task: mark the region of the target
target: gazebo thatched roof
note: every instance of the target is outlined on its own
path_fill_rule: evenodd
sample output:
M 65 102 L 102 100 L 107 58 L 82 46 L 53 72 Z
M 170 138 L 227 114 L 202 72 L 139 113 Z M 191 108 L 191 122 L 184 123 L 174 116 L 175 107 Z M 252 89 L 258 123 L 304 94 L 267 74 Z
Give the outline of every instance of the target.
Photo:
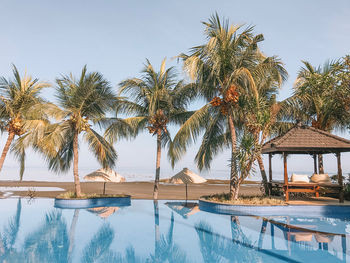
M 322 154 L 329 153 L 346 152 L 350 152 L 350 141 L 348 140 L 332 134 L 315 128 L 298 124 L 282 135 L 274 138 L 263 145 L 262 152 L 264 154 L 270 153 L 275 154 L 281 153 L 304 154 Z

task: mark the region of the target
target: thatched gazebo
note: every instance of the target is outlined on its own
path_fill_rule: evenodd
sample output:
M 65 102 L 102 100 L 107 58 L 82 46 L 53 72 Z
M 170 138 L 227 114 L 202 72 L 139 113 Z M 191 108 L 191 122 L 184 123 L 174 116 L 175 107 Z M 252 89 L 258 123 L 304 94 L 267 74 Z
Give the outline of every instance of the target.
M 319 154 L 329 154 L 331 153 L 336 155 L 337 159 L 338 173 L 337 171 L 338 179 L 338 185 L 335 187 L 339 189 L 339 201 L 344 203 L 343 181 L 341 163 L 341 152 L 350 152 L 350 141 L 340 137 L 321 130 L 299 124 L 298 124 L 282 135 L 274 138 L 263 145 L 262 154 L 269 154 L 269 182 L 272 186 L 272 156 L 275 154 L 280 154 L 283 156 L 284 170 L 284 182 L 283 187 L 286 194 L 286 200 L 288 201 L 289 195 L 288 197 L 289 192 L 315 192 L 318 198 L 318 191 L 320 184 L 313 183 L 295 184 L 288 182 L 287 161 L 287 155 L 292 154 L 305 154 L 313 156 L 314 160 L 314 172 L 317 173 L 317 161 L 316 156 Z

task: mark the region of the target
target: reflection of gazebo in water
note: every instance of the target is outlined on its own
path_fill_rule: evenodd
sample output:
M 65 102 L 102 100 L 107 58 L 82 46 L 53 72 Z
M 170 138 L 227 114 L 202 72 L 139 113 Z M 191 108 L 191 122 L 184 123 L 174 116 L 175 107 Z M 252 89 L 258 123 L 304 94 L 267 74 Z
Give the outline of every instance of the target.
M 270 224 L 271 248 L 276 250 L 275 243 L 275 230 L 278 229 L 282 231 L 288 252 L 288 256 L 298 257 L 303 258 L 304 254 L 311 255 L 315 263 L 318 259 L 322 259 L 322 262 L 333 262 L 335 259 L 340 260 L 328 251 L 328 247 L 336 238 L 341 239 L 341 250 L 343 254 L 343 261 L 346 262 L 346 234 L 339 234 L 322 231 L 318 231 L 316 224 L 322 223 L 322 219 L 316 218 L 308 222 L 302 223 L 300 222 L 301 216 L 297 219 L 286 216 L 279 216 L 278 219 L 283 219 L 287 222 L 282 222 L 282 220 L 276 220 L 277 217 L 270 218 L 262 217 L 262 224 L 258 244 L 259 249 L 262 249 L 265 234 L 267 229 L 268 223 Z M 318 250 L 315 250 L 312 245 L 312 241 L 318 243 Z M 321 250 L 325 253 L 320 254 L 317 252 Z M 344 228 L 341 232 L 345 232 Z
M 325 187 L 330 187 L 339 190 L 339 201 L 344 202 L 343 184 L 341 162 L 341 152 L 350 152 L 350 141 L 321 130 L 299 124 L 298 124 L 284 134 L 273 139 L 267 142 L 263 145 L 262 152 L 264 154 L 269 154 L 269 178 L 270 188 L 273 185 L 282 186 L 286 194 L 286 202 L 289 198 L 289 192 L 314 192 L 318 198 L 318 193 L 320 186 Z M 317 165 L 316 156 L 319 154 L 328 154 L 331 153 L 335 154 L 337 158 L 338 172 L 337 171 L 338 179 L 338 184 L 305 183 L 298 183 L 288 182 L 287 163 L 287 155 L 292 154 L 310 154 L 314 159 L 314 173 L 317 174 Z M 273 154 L 280 154 L 283 156 L 284 168 L 284 182 L 282 183 L 272 181 L 272 165 L 271 160 Z
M 180 215 L 184 218 L 187 218 L 192 215 L 200 211 L 197 203 L 189 202 L 186 203 L 182 202 L 168 202 L 164 204 L 166 205 L 171 209 Z

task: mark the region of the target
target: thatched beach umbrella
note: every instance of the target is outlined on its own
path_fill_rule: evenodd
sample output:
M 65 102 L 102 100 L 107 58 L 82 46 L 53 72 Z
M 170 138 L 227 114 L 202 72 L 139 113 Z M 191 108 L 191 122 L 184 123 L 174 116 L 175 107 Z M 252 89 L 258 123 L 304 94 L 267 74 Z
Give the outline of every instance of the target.
M 191 203 L 193 202 L 188 203 L 178 202 L 166 202 L 165 205 L 166 205 L 171 209 L 180 215 L 184 218 L 187 218 L 192 215 L 200 211 L 197 203 Z
M 121 182 L 125 182 L 125 178 L 117 173 L 111 169 L 108 169 L 102 168 L 100 169 L 95 171 L 85 176 L 84 175 L 84 180 L 89 181 L 100 182 L 104 182 L 104 187 L 103 194 L 105 194 L 105 190 L 106 182 L 113 182 L 117 183 Z
M 177 184 L 185 184 L 186 186 L 186 201 L 187 203 L 188 196 L 187 185 L 190 184 L 197 184 L 206 182 L 207 180 L 191 171 L 187 168 L 183 168 L 183 170 L 174 176 L 170 178 L 170 183 Z

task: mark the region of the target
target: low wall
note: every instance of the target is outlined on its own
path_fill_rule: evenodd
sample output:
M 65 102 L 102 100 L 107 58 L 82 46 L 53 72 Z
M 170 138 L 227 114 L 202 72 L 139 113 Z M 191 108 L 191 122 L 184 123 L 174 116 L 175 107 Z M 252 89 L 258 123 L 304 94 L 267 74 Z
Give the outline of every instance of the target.
M 264 205 L 234 205 L 222 203 L 207 201 L 209 200 L 199 199 L 199 209 L 203 211 L 214 213 L 222 214 L 239 215 L 256 215 L 260 216 L 277 215 L 292 215 L 323 216 L 337 215 L 344 216 L 350 216 L 350 206 L 344 205 L 270 205 L 272 206 Z
M 54 207 L 58 208 L 71 209 L 80 209 L 89 208 L 100 207 L 121 206 L 130 206 L 131 204 L 131 198 L 130 196 L 127 196 L 123 197 L 105 197 L 101 198 L 79 199 L 65 199 L 55 198 L 55 200 Z

